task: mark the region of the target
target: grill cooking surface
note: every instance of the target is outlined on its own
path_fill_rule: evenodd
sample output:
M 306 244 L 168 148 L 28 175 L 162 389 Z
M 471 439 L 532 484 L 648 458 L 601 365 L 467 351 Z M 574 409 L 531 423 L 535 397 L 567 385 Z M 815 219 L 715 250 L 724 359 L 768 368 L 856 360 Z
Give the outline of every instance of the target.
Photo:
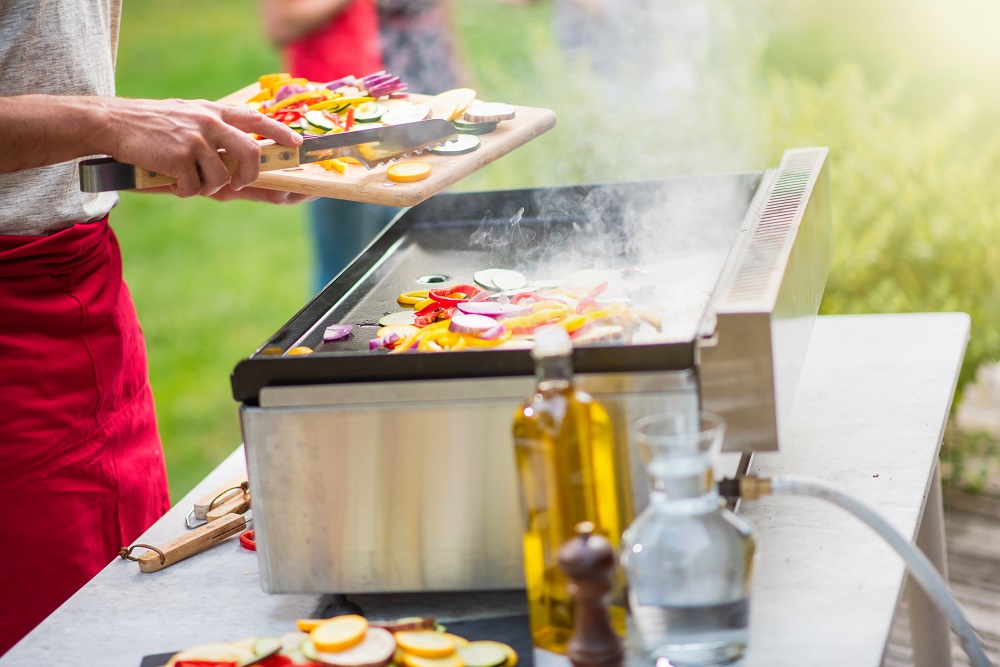
M 253 403 L 261 386 L 532 374 L 532 362 L 526 349 L 394 354 L 367 350 L 382 315 L 404 309 L 395 302 L 401 292 L 472 282 L 474 272 L 490 268 L 515 269 L 532 280 L 569 279 L 592 285 L 606 279 L 611 283 L 608 295 L 617 289 L 633 298 L 631 306 L 657 313 L 664 323 L 661 333 L 644 324 L 630 346 L 610 343 L 576 348 L 573 361 L 579 373 L 682 369 L 694 366 L 694 342 L 708 302 L 762 176 L 758 173 L 671 179 L 653 182 L 440 195 L 403 213 L 373 245 L 252 356 L 238 365 L 232 378 L 236 399 Z M 323 343 L 323 329 L 336 322 L 356 325 L 349 339 Z M 286 349 L 301 345 L 314 349 L 313 355 L 294 357 L 263 354 L 267 347 Z

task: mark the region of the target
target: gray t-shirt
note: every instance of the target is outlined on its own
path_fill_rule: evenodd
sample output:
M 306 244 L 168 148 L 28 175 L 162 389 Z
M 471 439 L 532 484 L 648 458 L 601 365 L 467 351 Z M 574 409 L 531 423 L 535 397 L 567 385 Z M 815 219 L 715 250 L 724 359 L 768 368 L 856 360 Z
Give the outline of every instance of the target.
M 114 69 L 122 0 L 0 0 L 0 95 L 13 96 L 25 94 L 114 95 Z M 0 175 L 0 235 L 47 235 L 81 222 L 98 219 L 108 213 L 119 199 L 115 193 L 90 194 L 79 191 L 78 160 L 50 166 Z

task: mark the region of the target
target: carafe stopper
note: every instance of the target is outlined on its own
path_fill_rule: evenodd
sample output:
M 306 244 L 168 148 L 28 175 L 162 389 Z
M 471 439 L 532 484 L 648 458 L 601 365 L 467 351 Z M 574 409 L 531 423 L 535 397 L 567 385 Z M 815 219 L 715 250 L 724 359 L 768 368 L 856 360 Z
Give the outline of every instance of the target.
M 574 667 L 617 667 L 624 664 L 624 647 L 621 639 L 612 627 L 606 599 L 612 588 L 612 580 L 615 563 L 614 552 L 608 540 L 601 536 L 592 534 L 596 526 L 590 522 L 581 522 L 575 528 L 577 535 L 563 544 L 559 550 L 558 559 L 559 567 L 570 580 L 568 591 L 574 602 L 574 632 L 567 647 L 567 655 Z

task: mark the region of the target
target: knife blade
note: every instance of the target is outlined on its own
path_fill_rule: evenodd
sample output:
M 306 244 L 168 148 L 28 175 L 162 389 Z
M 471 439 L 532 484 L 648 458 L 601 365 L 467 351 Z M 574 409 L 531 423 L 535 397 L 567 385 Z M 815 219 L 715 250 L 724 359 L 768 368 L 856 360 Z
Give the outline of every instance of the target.
M 298 148 L 272 144 L 261 145 L 260 171 L 266 171 L 293 168 L 303 164 L 341 157 L 353 157 L 368 169 L 399 158 L 422 152 L 457 136 L 455 126 L 443 119 L 431 119 L 408 123 L 364 129 L 306 138 Z M 84 160 L 79 164 L 80 187 L 83 192 L 100 192 L 146 188 L 173 184 L 175 178 L 106 157 Z M 219 154 L 231 174 L 236 170 L 236 163 L 224 151 Z

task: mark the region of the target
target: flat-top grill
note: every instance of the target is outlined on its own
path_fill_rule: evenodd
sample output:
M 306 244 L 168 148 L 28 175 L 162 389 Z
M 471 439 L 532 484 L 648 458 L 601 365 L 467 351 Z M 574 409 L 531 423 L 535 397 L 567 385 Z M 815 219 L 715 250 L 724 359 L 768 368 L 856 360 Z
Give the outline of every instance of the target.
M 728 419 L 727 449 L 776 449 L 830 265 L 831 239 L 826 148 L 788 150 L 777 168 L 760 172 L 631 183 L 439 195 L 401 214 L 356 261 L 233 372 L 233 389 L 241 410 L 265 590 L 276 592 L 359 592 L 517 587 L 521 585 L 520 526 L 510 427 L 513 410 L 533 389 L 533 365 L 527 349 L 391 354 L 367 349 L 381 315 L 398 310 L 397 295 L 416 289 L 471 282 L 474 272 L 489 268 L 517 269 L 532 279 L 561 279 L 587 271 L 621 277 L 636 307 L 658 312 L 664 330 L 643 329 L 631 344 L 600 343 L 575 348 L 573 360 L 581 385 L 609 406 L 622 442 L 633 419 L 664 409 L 713 409 Z M 323 343 L 324 328 L 337 322 L 357 325 L 349 339 Z M 307 357 L 273 353 L 298 346 L 314 349 Z M 637 507 L 646 496 L 641 484 L 636 484 Z

